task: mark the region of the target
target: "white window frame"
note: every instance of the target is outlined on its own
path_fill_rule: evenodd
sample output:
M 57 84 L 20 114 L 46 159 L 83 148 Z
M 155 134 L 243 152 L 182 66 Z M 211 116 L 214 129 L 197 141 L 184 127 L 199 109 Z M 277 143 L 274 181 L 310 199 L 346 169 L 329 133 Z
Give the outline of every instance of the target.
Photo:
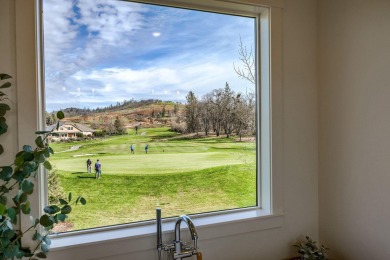
M 261 162 L 258 177 L 258 186 L 260 190 L 258 197 L 260 207 L 232 210 L 209 214 L 199 214 L 192 217 L 200 235 L 200 240 L 209 239 L 247 232 L 280 227 L 283 221 L 283 111 L 282 64 L 282 18 L 283 0 L 150 0 L 140 1 L 139 2 L 191 8 L 203 10 L 223 12 L 240 15 L 245 14 L 259 18 L 258 39 L 259 48 L 258 67 L 261 75 L 259 84 L 260 102 L 256 102 L 261 106 L 257 129 L 260 133 L 258 158 Z M 44 95 L 42 61 L 43 57 L 40 6 L 41 0 L 28 1 L 22 0 L 15 0 L 16 73 L 18 120 L 18 146 L 28 143 L 32 144 L 35 139 L 34 133 L 36 129 L 44 129 L 44 118 L 43 99 Z M 55 259 L 66 259 L 70 252 L 74 259 L 80 259 L 91 258 L 97 255 L 101 257 L 117 254 L 125 254 L 142 250 L 155 249 L 155 225 L 153 220 L 142 224 L 128 224 L 117 227 L 106 227 L 85 231 L 74 232 L 53 237 L 52 254 L 56 255 Z M 41 212 L 40 208 L 46 203 L 47 193 L 47 187 L 44 173 L 37 180 L 37 190 L 31 198 L 32 214 L 38 216 Z M 163 224 L 163 232 L 171 234 L 174 219 L 166 219 Z M 28 218 L 22 218 L 21 227 L 24 231 L 30 224 Z M 112 243 L 116 250 L 102 249 L 101 244 Z M 25 239 L 23 244 L 32 246 L 33 242 Z M 62 250 L 67 250 L 67 254 L 61 254 Z M 87 245 L 90 250 L 84 250 Z

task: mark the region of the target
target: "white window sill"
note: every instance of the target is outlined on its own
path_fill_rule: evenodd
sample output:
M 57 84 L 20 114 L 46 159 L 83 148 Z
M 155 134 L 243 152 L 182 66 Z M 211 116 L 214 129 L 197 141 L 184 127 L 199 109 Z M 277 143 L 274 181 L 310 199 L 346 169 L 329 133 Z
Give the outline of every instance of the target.
M 66 250 L 67 256 L 80 257 L 76 259 L 84 259 L 95 256 L 111 256 L 115 254 L 124 254 L 133 253 L 139 251 L 156 249 L 156 225 L 155 221 L 149 221 L 145 223 L 124 225 L 116 227 L 104 228 L 53 235 L 50 255 L 58 253 L 63 250 Z M 259 209 L 249 209 L 213 214 L 205 214 L 191 217 L 197 229 L 199 237 L 199 245 L 202 246 L 202 241 L 204 240 L 269 229 L 281 227 L 283 222 L 283 215 L 270 215 L 269 212 Z M 163 243 L 172 243 L 176 218 L 163 219 L 162 229 L 163 231 Z M 182 228 L 184 232 L 188 232 L 184 222 Z M 106 249 L 116 247 L 115 251 Z

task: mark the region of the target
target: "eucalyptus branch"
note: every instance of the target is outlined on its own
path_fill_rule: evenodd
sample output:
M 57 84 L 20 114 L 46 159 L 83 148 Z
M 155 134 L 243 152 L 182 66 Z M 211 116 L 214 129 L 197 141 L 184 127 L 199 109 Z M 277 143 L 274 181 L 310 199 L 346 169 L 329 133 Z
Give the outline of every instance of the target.
M 2 187 L 6 187 L 6 188 L 7 190 L 3 191 L 0 195 L 0 197 L 4 195 L 9 192 L 9 190 L 12 190 L 14 186 L 16 186 L 18 183 L 16 180 L 15 183 L 9 187 L 7 187 L 6 186 L 9 182 L 10 184 L 10 181 L 6 181 L 2 186 Z
M 33 228 L 35 228 L 33 225 L 31 226 L 26 230 L 24 232 L 20 232 L 20 233 L 14 240 L 13 242 L 12 240 L 12 244 L 15 244 L 18 240 L 24 236 L 24 234 L 25 234 Z
M 39 241 L 39 242 L 36 246 L 32 251 L 31 254 L 32 252 L 32 254 L 29 259 L 30 260 L 32 259 L 33 256 L 34 258 L 35 252 L 38 250 L 39 246 L 40 248 L 43 242 L 45 238 L 46 239 L 49 234 L 46 234 L 43 238 L 43 239 Z
M 0 220 L 0 234 L 1 238 L 0 249 L 0 260 L 28 257 L 31 259 L 46 258 L 46 254 L 49 250 L 50 240 L 48 236 L 55 224 L 65 221 L 72 209 L 70 204 L 71 200 L 71 193 L 68 197 L 68 200 L 59 199 L 59 205 L 51 205 L 44 208 L 45 213 L 39 219 L 30 215 L 31 210 L 30 206 L 29 197 L 34 191 L 34 183 L 28 179 L 34 176 L 42 164 L 48 171 L 52 169 L 51 163 L 47 160 L 54 152 L 49 145 L 48 140 L 49 135 L 55 130 L 50 131 L 39 131 L 35 133 L 39 135 L 35 140 L 36 147 L 34 149 L 29 145 L 24 145 L 22 150 L 16 154 L 14 162 L 8 166 L 0 166 L 0 181 L 3 182 L 0 186 Z M 0 135 L 6 133 L 8 128 L 5 117 L 6 112 L 11 109 L 9 105 L 1 101 L 8 100 L 7 96 L 1 89 L 12 87 L 11 81 L 0 84 Z M 39 242 L 32 252 L 24 250 L 21 246 L 20 239 L 33 229 L 36 231 L 31 240 L 38 240 Z M 19 218 L 22 213 L 30 216 L 33 220 L 33 224 L 24 231 L 15 231 L 15 227 Z M 83 197 L 79 196 L 74 204 L 80 203 L 85 205 L 86 201 Z M 10 79 L 10 75 L 0 73 L 0 81 Z M 37 229 L 37 225 L 41 225 L 44 229 L 45 235 L 41 235 Z M 60 110 L 56 116 L 60 120 L 64 118 L 64 113 Z M 17 192 L 11 195 L 9 191 L 17 187 L 18 186 Z M 9 206 L 8 199 L 12 198 L 14 206 Z M 4 150 L 0 143 L 0 155 Z M 56 130 L 60 126 L 58 121 Z M 40 249 L 40 252 L 34 253 Z M 13 180 L 15 181 L 12 185 Z

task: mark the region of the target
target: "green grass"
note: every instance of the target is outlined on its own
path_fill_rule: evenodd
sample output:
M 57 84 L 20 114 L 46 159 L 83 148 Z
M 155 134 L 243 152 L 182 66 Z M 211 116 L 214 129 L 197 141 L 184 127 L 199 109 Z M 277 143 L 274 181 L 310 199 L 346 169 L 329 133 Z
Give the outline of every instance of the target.
M 255 143 L 236 142 L 232 139 L 219 137 L 183 138 L 165 128 L 140 129 L 137 135 L 131 134 L 90 141 L 67 143 L 58 143 L 51 145 L 56 153 L 49 159 L 59 175 L 61 184 L 66 192 L 71 192 L 75 195 L 83 195 L 87 200 L 87 205 L 75 207 L 69 219 L 74 225 L 74 229 L 82 229 L 152 219 L 154 216 L 156 207 L 161 207 L 164 213 L 164 217 L 252 206 L 256 204 Z M 94 174 L 86 174 L 86 161 L 89 157 L 94 163 L 98 158 L 102 164 L 102 179 L 95 180 Z M 130 154 L 129 145 L 135 145 L 135 154 Z M 149 144 L 149 153 L 145 154 L 144 148 L 145 144 Z M 76 150 L 69 150 L 75 146 L 81 146 Z

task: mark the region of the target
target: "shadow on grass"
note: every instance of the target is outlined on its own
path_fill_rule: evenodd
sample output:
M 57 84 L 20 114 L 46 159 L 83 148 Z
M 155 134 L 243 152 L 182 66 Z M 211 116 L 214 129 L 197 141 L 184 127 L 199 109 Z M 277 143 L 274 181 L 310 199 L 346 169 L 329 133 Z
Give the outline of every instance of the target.
M 93 176 L 91 175 L 85 176 L 80 176 L 80 175 L 76 177 L 80 178 L 84 178 L 95 179 L 95 178 L 94 174 Z
M 73 175 L 79 175 L 76 177 L 81 178 L 86 178 L 95 179 L 95 173 L 78 172 L 77 172 L 70 173 Z
M 88 174 L 88 173 L 85 172 L 74 172 L 70 174 Z M 90 174 L 90 173 L 89 174 Z

